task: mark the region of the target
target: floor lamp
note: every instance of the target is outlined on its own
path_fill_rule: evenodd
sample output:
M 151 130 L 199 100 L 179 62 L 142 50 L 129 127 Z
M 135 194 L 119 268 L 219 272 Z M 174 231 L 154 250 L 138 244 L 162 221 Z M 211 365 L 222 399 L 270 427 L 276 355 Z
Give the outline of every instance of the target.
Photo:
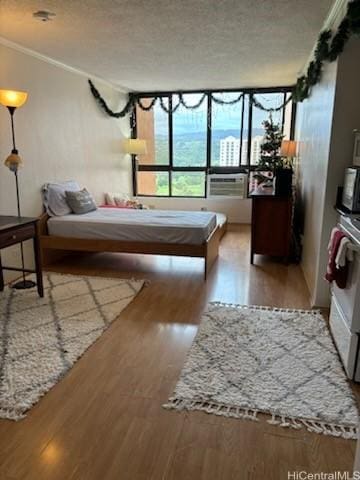
M 21 218 L 20 200 L 18 178 L 18 170 L 22 165 L 22 160 L 18 153 L 15 140 L 14 115 L 16 109 L 22 106 L 26 102 L 28 94 L 26 92 L 7 90 L 0 90 L 0 104 L 6 107 L 10 114 L 13 147 L 10 154 L 6 159 L 4 163 L 14 174 L 16 187 L 17 207 L 18 217 Z M 12 285 L 13 288 L 20 289 L 25 289 L 34 287 L 36 284 L 32 281 L 26 279 L 24 269 L 24 259 L 23 242 L 20 242 L 22 269 L 23 269 L 22 276 L 22 280 Z

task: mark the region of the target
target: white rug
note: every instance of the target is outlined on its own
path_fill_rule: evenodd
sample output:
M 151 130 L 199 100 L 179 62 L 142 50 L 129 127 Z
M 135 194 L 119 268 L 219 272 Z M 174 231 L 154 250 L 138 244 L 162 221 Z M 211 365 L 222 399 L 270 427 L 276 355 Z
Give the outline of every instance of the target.
M 173 395 L 164 407 L 177 409 L 198 410 L 234 418 L 243 418 L 258 421 L 258 412 L 270 414 L 269 423 L 298 429 L 305 426 L 309 431 L 347 438 L 355 439 L 359 420 L 356 403 L 322 315 L 316 311 L 287 310 L 211 303 L 205 313 Z
M 129 280 L 54 274 L 44 274 L 45 295 L 43 299 L 38 297 L 36 289 L 18 290 L 7 288 L 0 294 L 0 418 L 18 420 L 25 417 L 25 412 L 61 379 L 91 344 L 93 344 L 134 298 L 144 285 L 143 280 Z

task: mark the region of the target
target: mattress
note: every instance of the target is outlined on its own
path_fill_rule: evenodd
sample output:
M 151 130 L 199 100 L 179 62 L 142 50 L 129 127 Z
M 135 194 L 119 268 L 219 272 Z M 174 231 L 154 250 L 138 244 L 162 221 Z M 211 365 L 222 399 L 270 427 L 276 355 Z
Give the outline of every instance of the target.
M 75 238 L 128 241 L 151 242 L 198 245 L 204 243 L 217 225 L 216 214 L 211 212 L 170 211 L 104 208 L 100 208 L 95 211 L 80 215 L 73 214 L 55 217 L 51 217 L 48 221 L 48 231 L 50 235 Z

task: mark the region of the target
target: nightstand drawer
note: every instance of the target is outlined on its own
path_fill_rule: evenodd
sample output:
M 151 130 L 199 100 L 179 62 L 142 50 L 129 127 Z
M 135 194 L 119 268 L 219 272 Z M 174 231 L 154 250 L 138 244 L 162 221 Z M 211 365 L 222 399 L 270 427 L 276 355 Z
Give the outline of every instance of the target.
M 26 225 L 20 228 L 15 229 L 11 231 L 0 233 L 0 248 L 4 248 L 20 242 L 34 237 L 36 232 L 34 223 L 29 225 Z

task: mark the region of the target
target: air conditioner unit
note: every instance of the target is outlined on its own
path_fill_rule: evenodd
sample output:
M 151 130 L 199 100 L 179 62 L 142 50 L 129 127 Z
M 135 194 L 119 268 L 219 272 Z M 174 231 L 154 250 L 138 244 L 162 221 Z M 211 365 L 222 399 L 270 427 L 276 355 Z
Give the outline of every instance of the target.
M 248 174 L 214 174 L 208 175 L 207 184 L 207 196 L 211 198 L 237 198 L 242 199 L 247 198 L 247 194 Z

